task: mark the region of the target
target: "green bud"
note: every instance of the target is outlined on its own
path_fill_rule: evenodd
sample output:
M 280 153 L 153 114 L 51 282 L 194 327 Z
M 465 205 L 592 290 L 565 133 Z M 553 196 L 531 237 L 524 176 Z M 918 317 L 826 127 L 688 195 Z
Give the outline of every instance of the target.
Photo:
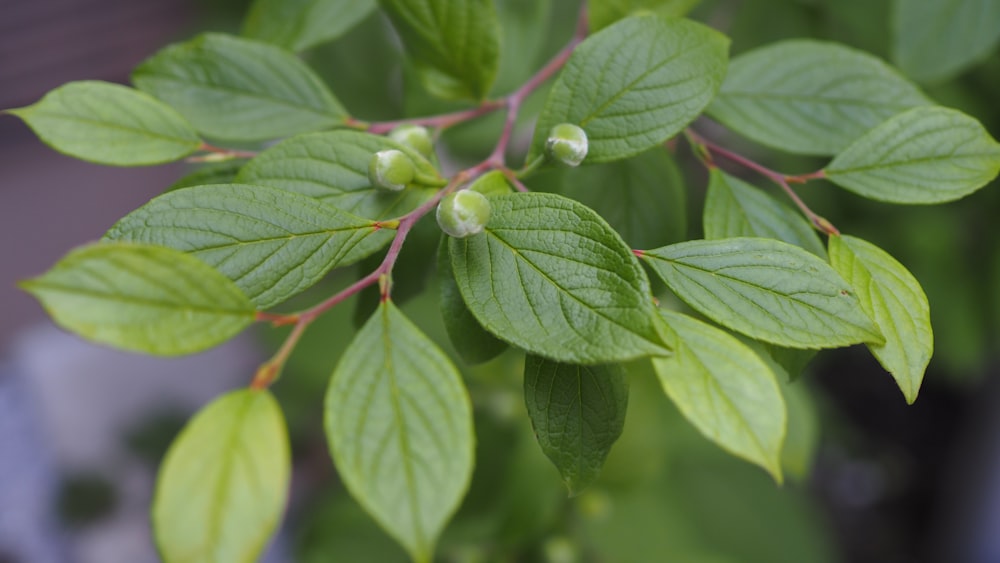
M 581 127 L 568 123 L 562 123 L 551 128 L 545 146 L 547 155 L 554 160 L 572 167 L 578 166 L 585 158 L 588 152 L 588 141 L 586 133 Z
M 463 190 L 450 194 L 441 200 L 437 208 L 436 215 L 437 221 L 442 231 L 453 237 L 462 238 L 481 233 L 484 229 L 491 215 L 491 206 L 489 200 L 480 193 L 468 190 Z
M 432 138 L 427 128 L 417 125 L 400 125 L 391 131 L 388 135 L 389 138 L 399 143 L 407 146 L 415 150 L 426 157 L 432 157 L 434 150 Z
M 370 158 L 368 174 L 371 183 L 374 187 L 390 191 L 400 191 L 406 188 L 413 180 L 416 172 L 414 163 L 411 158 L 401 151 L 392 149 L 377 152 Z

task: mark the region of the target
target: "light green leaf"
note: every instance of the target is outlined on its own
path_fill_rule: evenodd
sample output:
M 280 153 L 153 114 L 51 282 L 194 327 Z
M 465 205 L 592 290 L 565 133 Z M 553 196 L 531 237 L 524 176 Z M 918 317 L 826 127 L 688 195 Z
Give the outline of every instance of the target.
M 136 86 L 174 107 L 205 135 L 218 138 L 249 141 L 266 140 L 343 125 L 347 116 L 345 110 L 311 69 L 292 53 L 268 44 L 217 33 L 206 33 L 186 42 L 166 47 L 139 65 L 133 73 L 132 79 Z
M 719 239 L 739 237 L 760 237 L 777 239 L 803 248 L 825 260 L 826 252 L 816 232 L 800 213 L 753 186 L 718 169 L 712 169 L 704 207 L 703 226 L 706 239 Z
M 172 444 L 160 469 L 152 506 L 152 527 L 158 549 L 165 563 L 201 563 L 238 562 L 251 563 L 258 560 L 280 521 L 287 501 L 291 464 L 287 430 L 280 407 L 268 391 L 244 389 L 231 392 L 216 399 L 195 415 Z
M 499 55 L 499 39 L 500 33 L 496 9 L 492 0 L 379 0 L 379 4 L 389 17 L 401 38 L 407 54 L 418 68 L 424 86 L 434 95 L 451 99 L 469 98 L 475 100 L 483 99 L 489 92 L 497 74 Z
M 577 47 L 551 89 L 536 128 L 528 162 L 542 153 L 551 127 L 561 123 L 571 123 L 584 128 L 589 140 L 589 150 L 585 163 L 612 161 L 639 154 L 665 141 L 679 132 L 698 116 L 713 99 L 725 75 L 729 40 L 724 35 L 693 21 L 645 15 L 629 17 L 589 37 Z
M 685 15 L 695 7 L 702 0 L 589 0 L 588 5 L 588 22 L 591 30 L 595 32 L 624 18 L 646 11 L 652 11 L 658 15 L 678 17 Z
M 668 352 L 654 326 L 655 314 L 647 277 L 625 243 L 595 212 L 573 200 L 553 194 L 520 193 L 490 198 L 493 213 L 484 233 L 449 241 L 454 274 L 464 301 L 478 321 L 496 336 L 532 353 L 558 361 L 583 364 L 608 363 L 650 355 L 662 355 Z
M 831 42 L 804 39 L 783 41 L 753 50 L 732 60 L 729 71 L 717 97 L 708 110 L 711 116 L 738 133 L 765 145 L 792 153 L 826 155 L 836 154 L 866 132 L 890 117 L 910 108 L 932 104 L 916 87 L 883 61 L 862 51 Z
M 727 451 L 764 468 L 780 483 L 782 479 L 780 457 L 786 430 L 786 407 L 774 374 L 759 356 L 734 337 L 719 329 L 676 312 L 661 309 L 661 314 L 667 326 L 664 331 L 671 333 L 674 354 L 667 358 L 653 358 L 653 366 L 665 391 L 681 412 L 701 433 Z
M 119 166 L 133 166 L 157 164 L 178 160 L 196 151 L 202 143 L 194 129 L 173 109 L 146 94 L 124 86 L 98 81 L 82 81 L 69 83 L 49 92 L 38 102 L 30 106 L 5 111 L 24 120 L 45 144 L 62 153 L 76 158 L 101 164 Z
M 901 69 L 907 74 L 922 82 L 937 82 L 953 77 L 970 66 L 988 57 L 997 47 L 1000 42 L 1000 3 L 995 0 L 894 0 L 892 16 L 893 58 Z
M 312 286 L 332 268 L 354 262 L 376 251 L 393 239 L 393 231 L 378 227 L 373 221 L 360 218 L 302 195 L 267 187 L 237 184 L 220 184 L 182 189 L 159 196 L 122 219 L 104 236 L 108 240 L 159 245 L 173 248 L 197 257 L 229 278 L 260 308 L 271 307 Z
M 525 402 L 535 435 L 544 453 L 558 469 L 572 496 L 577 495 L 597 479 L 609 451 L 623 430 L 628 400 L 628 382 L 623 368 L 618 365 L 581 366 L 554 362 L 528 354 L 525 360 L 524 381 Z
M 864 312 L 851 287 L 824 261 L 800 248 L 777 240 L 761 238 L 734 238 L 713 241 L 695 240 L 644 252 L 643 256 L 674 292 L 689 305 L 721 325 L 759 340 L 795 348 L 827 348 L 845 346 L 862 342 L 884 342 L 877 328 Z
M 976 119 L 955 110 L 939 107 L 922 107 L 909 110 L 886 121 L 857 140 L 835 158 L 826 169 L 827 176 L 836 184 L 869 199 L 903 204 L 933 204 L 959 199 L 977 190 L 995 178 L 1000 170 L 1000 146 Z
M 446 238 L 442 238 L 439 248 L 437 266 L 442 319 L 450 340 L 462 360 L 471 365 L 483 363 L 496 357 L 508 348 L 507 344 L 485 330 L 468 309 L 461 295 L 454 276 Z
M 168 187 L 165 192 L 172 191 L 184 188 L 205 185 L 233 183 L 237 174 L 246 161 L 242 159 L 235 159 L 218 162 L 206 163 L 193 170 Z
M 43 275 L 20 283 L 21 287 L 36 297 L 58 325 L 87 339 L 122 349 L 167 356 L 194 353 L 217 345 L 233 337 L 253 321 L 255 311 L 251 302 L 230 280 L 198 259 L 169 248 L 108 242 L 74 249 Z
M 800 482 L 807 482 L 815 462 L 820 444 L 820 422 L 815 402 L 804 384 L 785 383 L 782 388 L 788 413 L 787 434 L 782 450 L 781 463 L 784 472 Z M 784 377 L 779 373 L 778 378 Z
M 670 154 L 664 148 L 655 148 L 638 156 L 618 162 L 569 170 L 563 175 L 561 193 L 578 201 L 597 211 L 622 237 L 632 248 L 650 248 L 684 240 L 687 233 L 686 189 L 683 177 Z
M 295 52 L 301 51 L 334 39 L 345 33 L 373 12 L 377 6 L 375 0 L 254 0 L 244 21 L 242 34 L 247 37 L 270 43 Z
M 464 495 L 471 478 L 474 448 L 471 403 L 457 370 L 440 349 L 401 313 L 391 301 L 384 301 L 369 321 L 361 329 L 335 369 L 326 398 L 325 425 L 331 451 L 341 478 L 353 497 L 419 562 L 430 562 L 438 536 Z
M 916 400 L 925 371 L 933 352 L 933 338 L 928 301 L 919 283 L 907 269 L 885 251 L 864 240 L 848 236 L 839 236 L 830 239 L 830 257 L 832 266 L 850 282 L 856 291 L 862 307 L 875 322 L 885 337 L 885 344 L 868 344 L 869 349 L 885 369 L 892 374 L 909 404 Z
M 404 215 L 432 197 L 436 189 L 414 184 L 399 192 L 390 192 L 374 188 L 368 178 L 368 166 L 373 154 L 382 150 L 393 149 L 405 152 L 416 164 L 418 173 L 433 178 L 439 178 L 437 170 L 414 150 L 381 136 L 351 130 L 340 130 L 293 137 L 263 152 L 244 166 L 237 178 L 238 182 L 272 187 L 302 194 L 322 201 L 340 209 L 368 219 L 387 219 Z

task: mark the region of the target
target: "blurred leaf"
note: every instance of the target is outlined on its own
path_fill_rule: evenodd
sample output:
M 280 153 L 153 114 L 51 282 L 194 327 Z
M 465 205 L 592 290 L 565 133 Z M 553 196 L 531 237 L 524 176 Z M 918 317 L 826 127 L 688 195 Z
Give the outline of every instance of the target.
M 466 306 L 454 277 L 447 239 L 443 237 L 439 248 L 437 266 L 440 289 L 441 315 L 449 337 L 456 351 L 465 363 L 473 365 L 491 360 L 507 349 L 508 345 L 483 328 Z
M 376 0 L 255 0 L 250 8 L 243 25 L 243 36 L 267 42 L 292 51 L 302 51 L 321 43 L 335 39 L 350 29 L 374 11 L 376 7 Z
M 647 11 L 652 11 L 659 15 L 676 17 L 683 16 L 696 6 L 702 0 L 592 0 L 588 3 L 589 15 L 588 13 L 590 29 L 595 32 L 622 19 L 635 14 Z
M 201 165 L 178 180 L 164 191 L 168 192 L 188 187 L 216 184 L 228 184 L 233 182 L 240 169 L 247 162 L 242 159 L 229 160 Z
M 997 47 L 1000 40 L 1000 3 L 995 0 L 894 0 L 892 24 L 894 60 L 909 75 L 922 82 L 935 82 L 949 78 L 990 55 Z

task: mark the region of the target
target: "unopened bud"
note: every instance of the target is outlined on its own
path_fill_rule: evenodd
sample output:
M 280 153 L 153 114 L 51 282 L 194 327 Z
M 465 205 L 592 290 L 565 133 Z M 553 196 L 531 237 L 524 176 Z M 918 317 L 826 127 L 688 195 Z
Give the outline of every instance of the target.
M 392 130 L 388 135 L 389 138 L 399 143 L 407 146 L 415 150 L 425 157 L 431 157 L 434 151 L 432 138 L 427 128 L 417 125 L 401 125 Z
M 452 237 L 463 238 L 477 234 L 483 231 L 491 215 L 491 205 L 488 199 L 480 193 L 468 190 L 464 190 L 448 195 L 438 204 L 436 215 L 437 221 L 442 231 Z
M 371 183 L 374 187 L 390 191 L 400 191 L 413 181 L 415 174 L 415 166 L 411 158 L 401 151 L 391 149 L 377 152 L 372 157 L 369 163 L 368 175 Z
M 577 167 L 585 158 L 588 152 L 588 141 L 586 133 L 581 127 L 568 123 L 564 123 L 551 127 L 545 146 L 548 157 L 571 167 Z

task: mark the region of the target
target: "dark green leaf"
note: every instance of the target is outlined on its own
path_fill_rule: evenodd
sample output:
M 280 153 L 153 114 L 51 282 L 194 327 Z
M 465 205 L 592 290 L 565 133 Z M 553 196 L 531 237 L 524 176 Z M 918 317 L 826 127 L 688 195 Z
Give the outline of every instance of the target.
M 915 204 L 933 204 L 959 199 L 977 190 L 995 178 L 1000 170 L 1000 146 L 976 119 L 955 110 L 939 107 L 918 107 L 893 117 L 858 139 L 835 158 L 826 170 L 828 177 L 838 185 L 867 198 L 894 203 Z
M 442 239 L 438 254 L 438 278 L 439 282 L 442 318 L 449 338 L 462 360 L 471 365 L 482 363 L 494 358 L 507 349 L 507 344 L 486 331 L 471 313 L 463 300 L 453 273 L 447 240 Z
M 242 159 L 234 159 L 220 162 L 208 163 L 198 167 L 178 180 L 164 191 L 172 191 L 184 188 L 204 185 L 233 183 L 234 180 L 240 169 L 247 162 Z
M 166 563 L 183 562 L 187 563 L 250 562 L 258 560 L 280 521 L 287 502 L 291 464 L 287 430 L 279 405 L 268 391 L 244 389 L 228 393 L 209 404 L 192 419 L 171 446 L 160 470 L 152 507 L 152 528 L 160 554 Z
M 95 81 L 70 82 L 48 93 L 38 102 L 30 106 L 6 111 L 25 121 L 44 143 L 58 151 L 73 157 L 101 164 L 120 166 L 132 166 L 158 164 L 177 160 L 194 152 L 200 147 L 201 141 L 194 129 L 173 109 L 146 94 L 121 85 Z
M 589 0 L 588 5 L 590 30 L 597 31 L 623 18 L 645 11 L 652 11 L 659 15 L 676 17 L 683 16 L 696 6 L 701 0 Z
M 596 480 L 611 448 L 623 430 L 628 399 L 628 385 L 624 369 L 617 365 L 582 366 L 557 363 L 528 354 L 525 360 L 524 383 L 525 403 L 538 441 L 543 451 L 560 472 L 572 496 L 578 494 Z
M 301 51 L 339 37 L 374 11 L 376 4 L 375 0 L 256 0 L 250 8 L 243 25 L 243 36 L 267 42 L 292 51 Z
M 334 267 L 351 263 L 377 250 L 391 240 L 393 231 L 379 228 L 373 221 L 357 217 L 308 197 L 273 188 L 238 184 L 223 184 L 182 189 L 159 196 L 119 221 L 104 237 L 109 240 L 151 244 L 170 247 L 195 256 L 227 276 L 261 308 L 271 307 L 310 287 Z
M 499 56 L 499 29 L 497 13 L 492 0 L 379 0 L 379 4 L 387 14 L 401 37 L 406 52 L 417 67 L 425 87 L 433 94 L 446 98 L 468 98 L 476 100 L 484 98 L 489 92 L 497 73 Z
M 760 238 L 734 238 L 714 241 L 696 240 L 644 252 L 643 256 L 674 292 L 689 305 L 721 325 L 759 340 L 795 348 L 827 348 L 844 346 L 861 342 L 884 342 L 877 328 L 864 312 L 850 285 L 822 260 L 800 248 L 777 240 Z
M 653 365 L 666 392 L 684 415 L 701 433 L 724 449 L 764 468 L 780 483 L 782 479 L 780 457 L 786 430 L 786 411 L 784 401 L 773 372 L 761 358 L 737 339 L 721 330 L 676 312 L 660 310 L 672 336 L 674 354 L 666 358 L 653 358 Z
M 241 331 L 254 320 L 254 306 L 238 287 L 217 271 L 196 258 L 169 248 L 129 244 L 108 243 L 86 246 L 73 250 L 42 276 L 22 282 L 21 286 L 37 297 L 58 325 L 90 340 L 124 349 L 158 355 L 179 355 L 197 352 L 222 343 Z
M 868 242 L 854 237 L 842 236 L 830 238 L 830 256 L 833 267 L 847 279 L 855 289 L 864 310 L 873 319 L 886 339 L 883 345 L 869 344 L 869 348 L 885 369 L 892 374 L 909 404 L 916 400 L 925 371 L 933 352 L 933 338 L 928 300 L 919 283 L 908 270 L 885 251 Z
M 772 238 L 799 246 L 825 259 L 826 252 L 816 232 L 800 213 L 770 196 L 759 189 L 717 169 L 710 171 L 710 180 L 705 202 L 703 224 L 706 239 L 720 239 L 738 237 L 755 237 Z
M 386 219 L 401 216 L 414 209 L 431 197 L 436 190 L 415 184 L 400 192 L 391 193 L 374 188 L 368 179 L 368 168 L 372 155 L 381 150 L 394 149 L 403 151 L 416 163 L 418 173 L 435 178 L 439 177 L 435 168 L 415 151 L 381 136 L 349 130 L 337 131 L 299 136 L 285 141 L 263 152 L 244 166 L 237 178 L 238 182 L 274 187 L 315 198 L 343 210 L 368 219 Z
M 606 363 L 668 352 L 654 326 L 655 314 L 645 274 L 625 243 L 594 211 L 570 199 L 553 194 L 519 193 L 490 198 L 493 213 L 484 233 L 449 241 L 454 273 L 464 301 L 480 323 L 498 337 L 535 354 L 568 363 Z
M 719 94 L 709 109 L 711 115 L 736 132 L 763 144 L 792 153 L 827 155 L 835 154 L 872 128 L 894 115 L 913 107 L 927 105 L 931 103 L 916 87 L 883 61 L 864 52 L 831 42 L 811 40 L 787 40 L 751 51 L 734 59 Z
M 988 57 L 997 47 L 1000 40 L 1000 3 L 995 0 L 893 0 L 893 57 L 902 70 L 919 81 L 928 82 L 940 81 L 952 77 L 971 65 Z
M 471 404 L 458 371 L 436 345 L 420 332 L 390 301 L 385 301 L 356 337 L 334 371 L 327 396 L 325 423 L 330 448 L 342 481 L 356 499 L 419 562 L 430 562 L 439 534 L 465 494 L 472 472 L 474 445 Z
M 329 128 L 343 124 L 347 116 L 344 109 L 313 71 L 292 53 L 268 44 L 217 33 L 208 33 L 184 43 L 168 46 L 138 66 L 131 77 L 136 86 L 174 107 L 205 135 L 218 138 L 250 141 L 265 140 Z
M 727 59 L 728 39 L 720 33 L 693 21 L 645 15 L 627 18 L 591 36 L 577 47 L 550 91 L 545 107 L 539 119 L 528 161 L 541 154 L 551 128 L 557 124 L 569 123 L 583 127 L 589 139 L 589 152 L 585 162 L 592 163 L 612 161 L 639 154 L 665 141 L 679 132 L 698 116 L 713 99 L 725 75 Z

